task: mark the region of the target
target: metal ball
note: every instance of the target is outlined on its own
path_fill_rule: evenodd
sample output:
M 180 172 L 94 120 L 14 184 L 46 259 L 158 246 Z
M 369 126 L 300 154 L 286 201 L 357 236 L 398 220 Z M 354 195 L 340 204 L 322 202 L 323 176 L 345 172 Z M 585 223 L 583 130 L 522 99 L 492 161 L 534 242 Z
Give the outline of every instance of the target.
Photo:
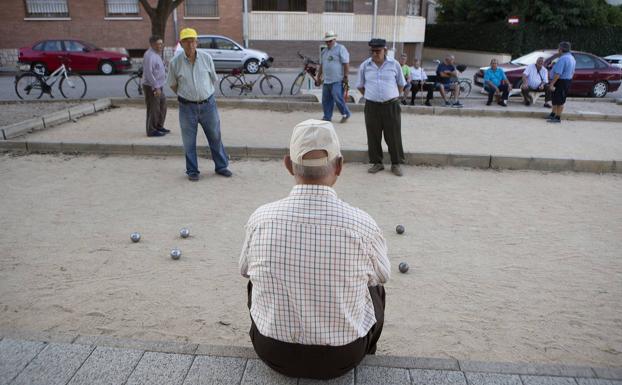
M 396 228 L 396 232 L 399 234 L 403 234 L 405 231 L 405 229 L 403 225 L 397 225 Z
M 137 232 L 133 232 L 132 234 L 131 232 L 130 238 L 134 243 L 139 242 L 141 238 L 141 234 Z
M 408 272 L 409 268 L 409 267 L 408 263 L 404 262 L 401 262 L 398 267 L 400 272 L 403 273 L 404 273 Z
M 180 258 L 182 254 L 181 250 L 177 248 L 172 248 L 174 249 L 171 249 L 170 255 L 172 259 L 176 260 L 180 259 Z
M 188 228 L 181 228 L 180 231 L 180 236 L 183 238 L 188 238 L 190 234 L 190 232 Z

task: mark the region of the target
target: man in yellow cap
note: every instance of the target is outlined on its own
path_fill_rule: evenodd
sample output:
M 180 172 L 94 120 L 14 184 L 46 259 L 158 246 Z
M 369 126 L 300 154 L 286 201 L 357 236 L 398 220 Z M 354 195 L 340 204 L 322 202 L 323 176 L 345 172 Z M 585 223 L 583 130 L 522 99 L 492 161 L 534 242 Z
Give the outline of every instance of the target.
M 184 51 L 172 59 L 169 65 L 169 70 L 167 82 L 171 89 L 177 94 L 179 103 L 179 118 L 186 161 L 186 173 L 190 181 L 199 181 L 199 173 L 196 146 L 196 140 L 198 124 L 200 124 L 207 138 L 215 168 L 217 174 L 227 177 L 232 176 L 232 172 L 228 169 L 228 157 L 221 139 L 220 120 L 214 95 L 217 77 L 212 58 L 208 53 L 197 50 L 197 32 L 191 28 L 185 28 L 180 31 L 180 43 Z

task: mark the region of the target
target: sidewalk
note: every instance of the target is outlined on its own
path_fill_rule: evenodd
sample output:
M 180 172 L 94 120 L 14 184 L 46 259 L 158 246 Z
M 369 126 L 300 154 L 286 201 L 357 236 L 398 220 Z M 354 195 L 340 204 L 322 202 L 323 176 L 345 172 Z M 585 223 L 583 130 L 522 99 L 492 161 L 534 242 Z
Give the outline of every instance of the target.
M 162 385 L 237 384 L 295 384 L 418 385 L 622 385 L 622 368 L 596 368 L 571 366 L 482 362 L 410 357 L 367 356 L 360 366 L 343 376 L 329 381 L 289 378 L 276 373 L 261 362 L 251 348 L 127 340 L 103 337 L 71 336 L 56 336 L 52 338 L 25 338 L 5 337 L 0 340 L 0 385 L 39 385 L 56 384 L 60 385 L 137 384 Z

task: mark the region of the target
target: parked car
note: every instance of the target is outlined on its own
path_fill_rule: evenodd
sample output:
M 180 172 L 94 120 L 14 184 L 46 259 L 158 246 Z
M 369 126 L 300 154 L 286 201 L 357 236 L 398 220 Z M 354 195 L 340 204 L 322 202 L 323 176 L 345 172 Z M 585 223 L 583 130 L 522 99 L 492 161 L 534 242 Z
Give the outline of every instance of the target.
M 91 44 L 79 40 L 67 39 L 55 39 L 53 40 L 43 40 L 35 43 L 30 47 L 19 48 L 19 52 L 18 61 L 20 65 L 29 65 L 31 69 L 43 67 L 46 72 L 51 72 L 58 68 L 63 62 L 75 72 L 99 72 L 106 75 L 112 74 L 118 71 L 131 68 L 131 63 L 127 55 L 112 51 L 106 51 Z
M 244 48 L 239 44 L 233 40 L 227 37 L 218 35 L 198 35 L 198 49 L 203 50 L 211 55 L 217 72 L 229 71 L 236 68 L 243 68 L 247 72 L 253 74 L 257 73 L 261 67 L 259 65 L 262 60 L 268 60 L 269 56 L 266 52 Z M 179 54 L 184 50 L 178 42 L 174 55 Z
M 605 60 L 611 64 L 616 67 L 622 68 L 622 54 L 618 54 L 614 55 L 611 55 L 604 57 Z
M 616 92 L 622 83 L 622 73 L 621 69 L 613 66 L 603 59 L 595 55 L 589 53 L 577 51 L 571 51 L 576 61 L 575 73 L 570 88 L 569 94 L 574 95 L 587 95 L 598 97 L 603 97 L 609 92 Z M 538 57 L 542 56 L 545 60 L 544 64 L 546 68 L 550 70 L 559 55 L 557 50 L 550 49 L 535 51 L 513 60 L 508 63 L 500 64 L 499 67 L 503 68 L 513 88 L 518 89 L 522 81 L 522 74 L 527 65 L 535 63 Z M 483 88 L 483 71 L 489 67 L 482 67 L 474 76 L 474 83 Z

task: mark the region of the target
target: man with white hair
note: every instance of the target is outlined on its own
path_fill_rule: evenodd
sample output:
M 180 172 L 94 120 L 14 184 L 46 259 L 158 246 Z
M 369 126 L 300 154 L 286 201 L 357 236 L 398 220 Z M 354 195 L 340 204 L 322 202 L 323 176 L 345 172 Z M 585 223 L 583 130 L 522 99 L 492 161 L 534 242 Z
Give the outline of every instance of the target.
M 349 60 L 349 53 L 344 46 L 336 42 L 337 35 L 333 31 L 325 32 L 324 40 L 328 46 L 320 53 L 320 65 L 316 81 L 318 87 L 323 81 L 322 98 L 323 111 L 324 115 L 322 119 L 331 122 L 334 108 L 335 104 L 342 115 L 340 123 L 344 123 L 350 118 L 351 114 L 344 99 L 344 85 L 348 84 Z
M 239 263 L 242 276 L 249 278 L 247 291 L 251 320 L 250 338 L 257 355 L 271 368 L 287 376 L 326 379 L 342 376 L 358 365 L 366 354 L 374 354 L 384 321 L 385 293 L 383 285 L 390 278 L 390 267 L 385 240 L 376 222 L 366 213 L 340 200 L 333 187 L 341 173 L 343 164 L 338 137 L 331 123 L 320 120 L 306 120 L 296 126 L 291 137 L 289 154 L 284 159 L 285 166 L 296 182 L 288 197 L 260 207 L 251 216 L 246 225 L 246 235 Z

